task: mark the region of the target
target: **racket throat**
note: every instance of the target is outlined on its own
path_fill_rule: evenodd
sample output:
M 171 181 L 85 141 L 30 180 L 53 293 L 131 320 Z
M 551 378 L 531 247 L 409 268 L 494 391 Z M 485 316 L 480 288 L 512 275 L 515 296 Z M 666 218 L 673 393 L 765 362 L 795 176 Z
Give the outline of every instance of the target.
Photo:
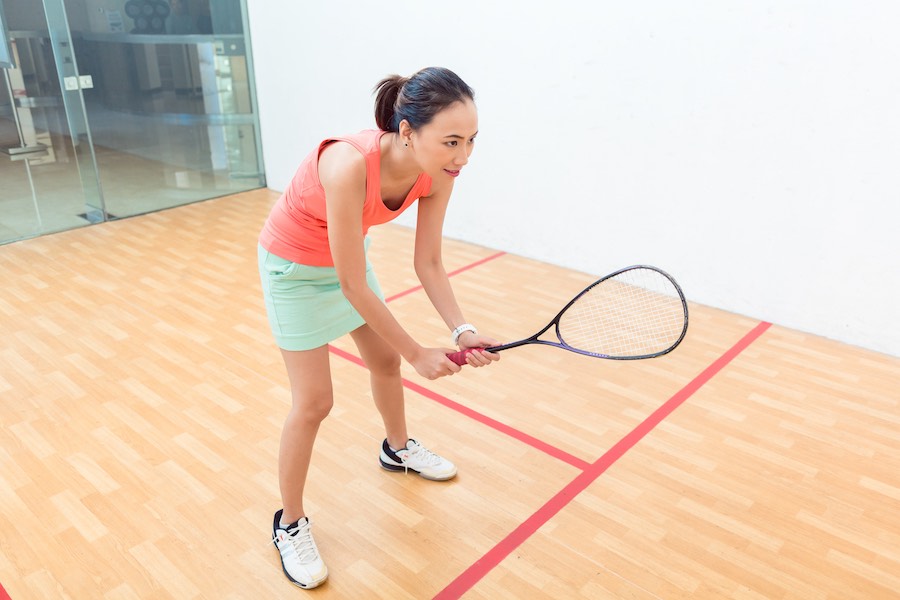
M 491 352 L 496 352 L 529 344 L 539 341 L 529 337 L 529 339 L 513 342 L 506 344 L 502 344 L 498 346 L 487 348 L 484 350 Z

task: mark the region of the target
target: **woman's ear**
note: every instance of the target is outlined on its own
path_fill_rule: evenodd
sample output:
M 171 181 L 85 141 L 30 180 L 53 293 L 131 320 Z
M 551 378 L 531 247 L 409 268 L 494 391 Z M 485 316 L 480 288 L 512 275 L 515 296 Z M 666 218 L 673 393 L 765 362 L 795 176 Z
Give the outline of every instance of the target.
M 400 121 L 398 128 L 398 133 L 400 137 L 400 141 L 405 145 L 403 146 L 408 146 L 412 142 L 411 137 L 414 131 L 407 120 L 405 119 Z

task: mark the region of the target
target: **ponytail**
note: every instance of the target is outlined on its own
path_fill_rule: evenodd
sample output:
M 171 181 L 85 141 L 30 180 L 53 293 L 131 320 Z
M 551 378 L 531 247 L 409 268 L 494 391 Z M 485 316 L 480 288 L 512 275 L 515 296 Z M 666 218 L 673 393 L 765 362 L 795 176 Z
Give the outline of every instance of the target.
M 395 74 L 382 79 L 375 87 L 376 94 L 375 111 L 376 124 L 382 131 L 392 131 L 397 132 L 399 128 L 399 118 L 395 124 L 395 109 L 398 97 L 407 78 Z

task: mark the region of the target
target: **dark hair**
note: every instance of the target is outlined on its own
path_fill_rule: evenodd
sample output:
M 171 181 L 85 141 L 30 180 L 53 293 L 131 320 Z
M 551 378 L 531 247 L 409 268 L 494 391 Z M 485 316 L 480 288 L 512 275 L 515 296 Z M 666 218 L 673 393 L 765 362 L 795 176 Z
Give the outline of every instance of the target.
M 474 100 L 474 92 L 458 75 L 446 68 L 429 67 L 419 71 L 408 78 L 397 75 L 386 77 L 375 86 L 376 95 L 375 108 L 376 123 L 381 130 L 398 132 L 400 122 L 406 119 L 414 130 L 429 123 L 438 112 L 458 101 Z

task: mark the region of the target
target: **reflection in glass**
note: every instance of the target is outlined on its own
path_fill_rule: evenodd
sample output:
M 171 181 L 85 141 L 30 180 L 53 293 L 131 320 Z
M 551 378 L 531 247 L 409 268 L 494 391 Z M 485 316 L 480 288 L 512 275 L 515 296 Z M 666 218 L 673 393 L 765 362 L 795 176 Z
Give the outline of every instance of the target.
M 7 4 L 8 0 L 1 0 L 9 31 L 9 48 L 13 66 L 2 70 L 0 81 L 0 206 L 0 243 L 90 224 L 90 216 L 86 199 L 86 189 L 95 190 L 92 200 L 96 200 L 96 175 L 91 161 L 78 165 L 83 153 L 76 143 L 77 135 L 73 135 L 57 67 L 58 63 L 43 10 L 32 11 L 32 5 L 21 3 Z M 73 110 L 78 110 L 77 98 L 70 105 Z M 62 36 L 60 43 L 68 43 L 68 37 Z
M 38 1 L 0 0 L 8 10 L 11 5 L 18 27 L 10 34 L 24 58 L 18 77 L 22 80 L 16 110 L 29 120 L 32 143 L 39 137 L 47 146 L 46 155 L 15 164 L 15 177 L 7 176 L 11 163 L 0 153 L 0 172 L 5 183 L 16 181 L 15 192 L 4 190 L 0 208 L 0 243 L 99 220 L 91 206 L 100 206 L 99 219 L 124 217 L 265 186 L 249 42 L 245 35 L 244 0 L 48 0 Z M 45 16 L 65 6 L 60 20 L 71 30 L 71 48 L 54 48 Z M 0 93 L 0 146 L 18 144 L 9 126 L 14 108 Z M 97 171 L 93 191 L 80 185 L 87 175 L 76 167 L 82 155 L 96 159 Z M 12 203 L 22 215 L 29 211 L 30 224 L 11 233 L 3 230 L 12 219 Z M 77 116 L 79 135 L 70 136 L 69 121 Z M 59 89 L 65 79 L 67 90 Z M 76 80 L 72 91 L 69 79 Z
M 176 0 L 128 0 L 120 13 L 110 9 L 104 19 L 80 19 L 83 29 L 76 34 L 76 53 L 83 72 L 91 73 L 95 87 L 84 91 L 107 209 L 113 217 L 127 216 L 263 186 L 265 182 L 259 152 L 257 121 L 240 1 Z M 76 11 L 72 1 L 69 20 Z

